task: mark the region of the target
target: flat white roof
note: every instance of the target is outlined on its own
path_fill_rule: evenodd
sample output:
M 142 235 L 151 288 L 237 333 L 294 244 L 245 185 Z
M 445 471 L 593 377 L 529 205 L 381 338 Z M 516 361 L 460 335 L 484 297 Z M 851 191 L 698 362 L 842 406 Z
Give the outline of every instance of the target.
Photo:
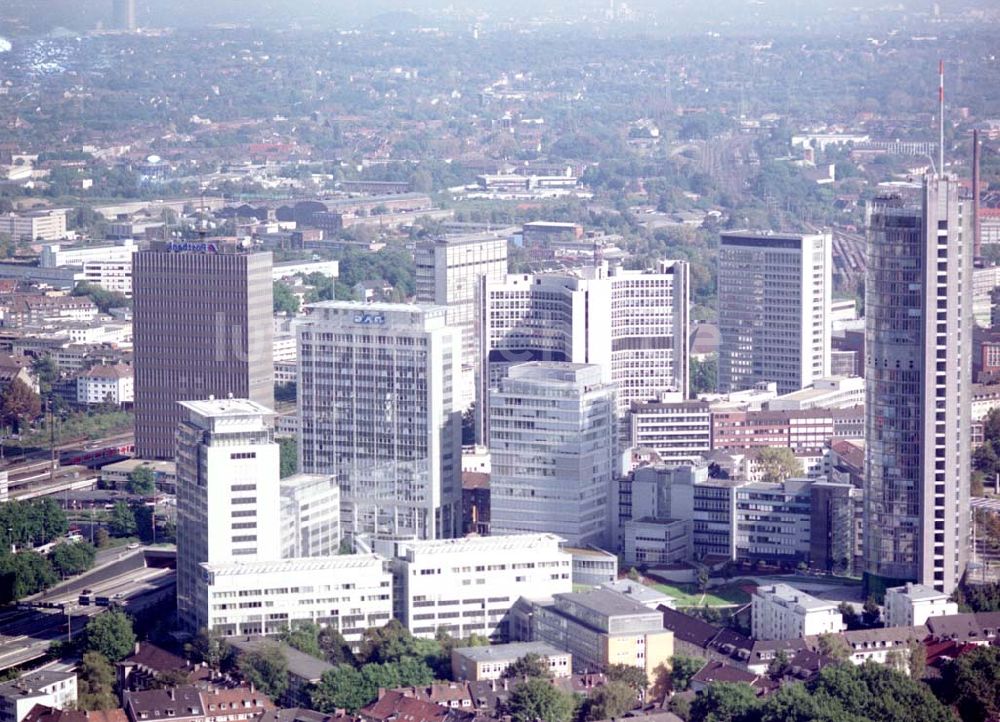
M 274 412 L 269 408 L 249 399 L 235 398 L 216 399 L 211 397 L 205 400 L 182 401 L 177 402 L 183 407 L 203 417 L 210 418 L 233 417 L 241 417 L 255 415 L 273 416 Z
M 328 557 L 319 557 L 299 558 L 265 561 L 217 563 L 218 564 L 204 563 L 200 565 L 203 569 L 218 576 L 244 576 L 270 574 L 280 574 L 304 571 L 331 571 L 376 566 L 380 566 L 384 560 L 380 556 L 373 554 L 354 554 Z
M 421 554 L 441 554 L 514 550 L 524 550 L 563 542 L 562 537 L 549 533 L 517 534 L 482 537 L 470 537 L 451 539 L 427 540 L 412 540 L 397 542 L 397 554 L 409 550 Z

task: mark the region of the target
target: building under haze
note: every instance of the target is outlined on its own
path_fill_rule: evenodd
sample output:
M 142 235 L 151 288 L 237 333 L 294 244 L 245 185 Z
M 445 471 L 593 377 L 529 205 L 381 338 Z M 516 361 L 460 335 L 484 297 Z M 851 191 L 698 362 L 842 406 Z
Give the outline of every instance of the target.
M 760 382 L 776 382 L 779 395 L 797 391 L 830 374 L 831 353 L 831 239 L 829 235 L 802 235 L 744 232 L 721 233 L 718 279 L 720 341 L 718 379 L 719 391 L 725 393 L 752 388 Z
M 456 394 L 460 368 L 461 331 L 446 324 L 447 309 L 440 306 L 330 301 L 308 305 L 306 321 L 298 328 L 300 467 L 304 473 L 334 475 L 340 485 L 343 534 L 426 539 L 453 537 L 461 531 L 462 516 L 461 453 L 461 413 Z
M 927 175 L 921 187 L 876 198 L 868 208 L 865 318 L 866 322 L 865 573 L 867 588 L 877 594 L 887 587 L 914 581 L 951 594 L 965 570 L 969 546 L 969 491 L 972 258 L 971 242 L 962 236 L 958 180 L 950 176 Z
M 133 332 L 135 379 L 135 426 L 137 455 L 143 458 L 173 459 L 175 435 L 182 414 L 177 401 L 211 397 L 248 398 L 269 408 L 273 407 L 272 329 L 273 293 L 270 252 L 248 252 L 235 245 L 216 243 L 157 243 L 150 249 L 133 255 Z
M 136 0 L 113 0 L 113 22 L 116 29 L 134 33 L 137 29 Z

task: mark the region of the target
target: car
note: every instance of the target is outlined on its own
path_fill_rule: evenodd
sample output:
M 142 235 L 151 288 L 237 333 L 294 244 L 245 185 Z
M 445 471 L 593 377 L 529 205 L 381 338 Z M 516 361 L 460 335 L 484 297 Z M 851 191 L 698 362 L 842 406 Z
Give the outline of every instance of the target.
M 134 542 L 127 545 L 127 549 L 131 550 L 139 548 L 140 544 L 138 542 Z

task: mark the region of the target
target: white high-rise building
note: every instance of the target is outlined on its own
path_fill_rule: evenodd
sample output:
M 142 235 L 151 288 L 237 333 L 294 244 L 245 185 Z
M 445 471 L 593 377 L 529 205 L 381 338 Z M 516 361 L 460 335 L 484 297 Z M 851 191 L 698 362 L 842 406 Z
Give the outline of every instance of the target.
M 314 556 L 306 558 L 281 558 L 287 546 L 283 527 L 288 526 L 301 533 L 303 526 L 311 527 L 310 534 L 297 538 L 293 553 L 336 550 L 336 536 L 321 529 L 337 522 L 335 489 L 330 488 L 331 479 L 299 476 L 279 485 L 279 451 L 271 427 L 272 411 L 251 400 L 231 399 L 180 402 L 185 416 L 177 431 L 177 599 L 179 620 L 189 632 L 204 628 L 228 636 L 282 633 L 298 620 L 338 629 L 350 643 L 357 644 L 366 628 L 385 624 L 392 616 L 392 579 L 381 558 L 373 555 Z M 289 510 L 288 493 L 291 489 L 296 508 Z M 318 514 L 304 518 L 307 504 Z
M 431 638 L 443 627 L 456 639 L 474 634 L 487 636 L 496 641 L 510 639 L 510 611 L 520 597 L 547 598 L 554 594 L 572 591 L 572 556 L 560 548 L 561 538 L 552 534 L 517 534 L 442 540 L 397 542 L 393 564 L 397 616 L 415 636 Z
M 490 399 L 491 503 L 491 533 L 499 534 L 522 532 L 552 532 L 564 538 L 572 545 L 609 543 L 611 535 L 613 484 L 617 471 L 615 449 L 615 386 L 604 382 L 599 366 L 553 362 L 531 362 L 512 367 Z
M 279 508 L 279 447 L 274 441 L 271 427 L 272 411 L 248 399 L 210 399 L 180 402 L 184 415 L 177 432 L 177 600 L 180 619 L 187 627 L 197 629 L 203 620 L 197 610 L 204 608 L 204 583 L 201 565 L 278 559 L 280 549 Z
M 447 306 L 447 324 L 462 331 L 462 381 L 460 392 L 463 409 L 475 401 L 476 376 L 479 372 L 479 349 L 476 328 L 476 310 L 477 296 L 482 278 L 491 283 L 501 282 L 507 275 L 508 239 L 489 234 L 446 236 L 418 243 L 415 253 L 416 302 Z
M 480 339 L 483 363 L 478 400 L 487 406 L 490 388 L 495 388 L 511 366 L 530 361 L 559 361 L 599 365 L 604 381 L 617 385 L 617 415 L 624 419 L 633 401 L 644 402 L 672 390 L 687 398 L 689 315 L 688 264 L 682 261 L 661 261 L 655 270 L 627 271 L 602 265 L 563 274 L 509 275 L 497 283 L 484 283 L 481 292 Z M 480 423 L 488 425 L 489 413 L 485 408 Z M 483 438 L 489 438 L 485 426 L 479 430 Z M 622 423 L 620 430 L 624 434 L 628 427 Z
M 751 621 L 752 637 L 756 640 L 796 640 L 804 637 L 825 634 L 837 634 L 847 628 L 836 603 L 815 597 L 784 584 L 757 587 L 752 597 Z
M 461 528 L 461 413 L 455 390 L 460 371 L 461 331 L 447 325 L 447 308 L 438 306 L 331 301 L 308 305 L 306 322 L 299 326 L 299 364 L 300 468 L 305 473 L 334 475 L 340 485 L 343 534 L 430 539 L 456 536 Z
M 719 308 L 719 391 L 725 393 L 752 388 L 761 382 L 776 382 L 779 395 L 801 389 L 830 374 L 831 352 L 831 304 L 832 242 L 829 234 L 802 235 L 744 232 L 721 233 L 718 280 Z
M 969 553 L 969 489 L 971 428 L 972 270 L 971 242 L 962 232 L 958 181 L 955 177 L 928 175 L 920 186 L 877 197 L 868 208 L 865 321 L 866 370 L 865 493 L 865 577 L 869 592 L 878 595 L 883 588 L 914 581 L 950 595 L 964 575 Z

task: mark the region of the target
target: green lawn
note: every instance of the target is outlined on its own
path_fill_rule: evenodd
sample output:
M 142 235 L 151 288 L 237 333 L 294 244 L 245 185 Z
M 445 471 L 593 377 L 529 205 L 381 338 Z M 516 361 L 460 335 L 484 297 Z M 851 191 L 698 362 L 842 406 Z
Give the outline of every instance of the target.
M 700 594 L 694 585 L 680 584 L 653 583 L 653 587 L 675 598 L 679 607 L 702 606 L 727 606 L 742 605 L 750 602 L 750 596 L 735 583 L 731 583 L 710 589 L 705 595 Z

